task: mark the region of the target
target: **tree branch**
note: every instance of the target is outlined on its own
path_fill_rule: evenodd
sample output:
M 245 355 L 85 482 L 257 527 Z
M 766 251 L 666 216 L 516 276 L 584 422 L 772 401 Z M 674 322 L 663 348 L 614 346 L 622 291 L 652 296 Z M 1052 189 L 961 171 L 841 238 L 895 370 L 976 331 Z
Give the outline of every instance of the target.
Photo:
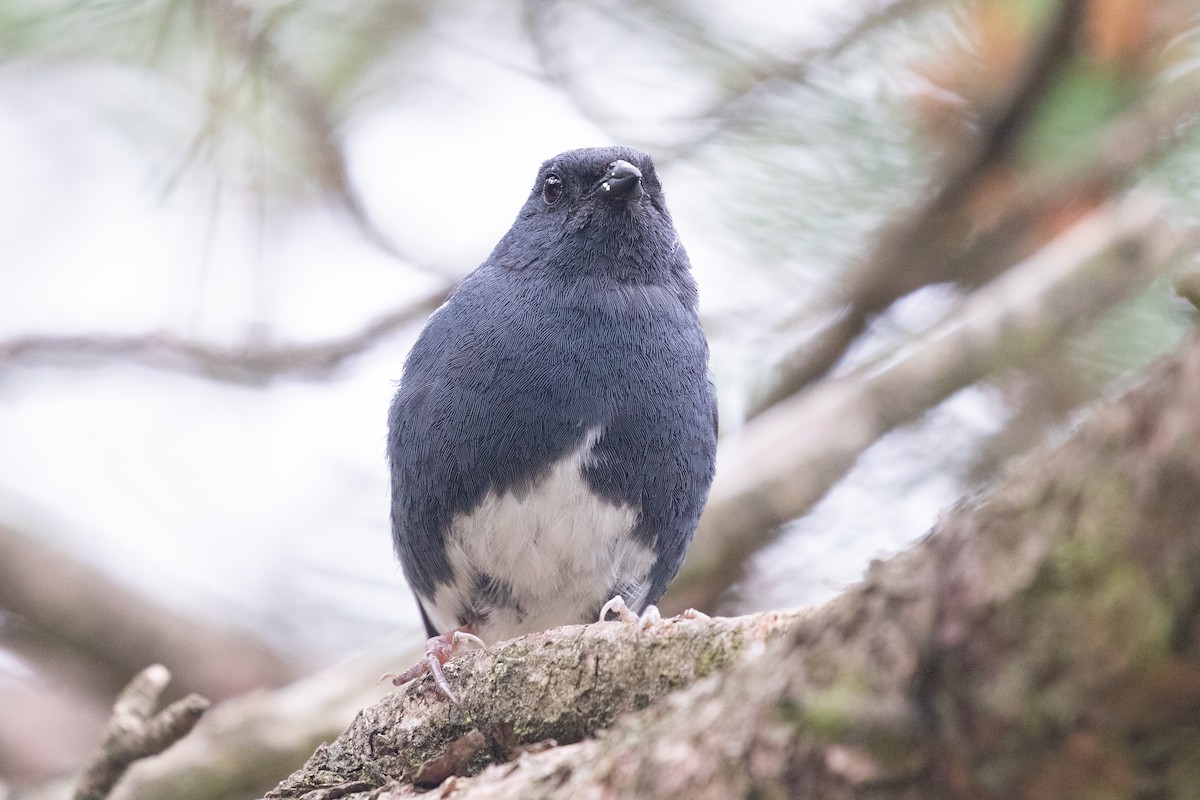
M 170 334 L 115 335 L 109 334 L 69 335 L 28 335 L 0 342 L 0 370 L 18 365 L 46 365 L 91 364 L 111 359 L 184 374 L 193 374 L 224 382 L 258 385 L 283 377 L 319 380 L 328 378 L 348 361 L 366 351 L 402 327 L 429 314 L 445 301 L 452 287 L 448 285 L 439 287 L 410 303 L 379 316 L 352 334 L 316 344 L 274 345 L 226 347 L 182 339 Z
M 508 759 L 521 748 L 552 740 L 561 745 L 583 739 L 612 724 L 621 714 L 641 708 L 693 682 L 730 666 L 744 655 L 780 638 L 805 615 L 791 610 L 730 619 L 669 619 L 641 631 L 640 626 L 616 622 L 564 627 L 514 640 L 450 662 L 446 672 L 464 702 L 456 708 L 449 705 L 427 678 L 403 688 L 361 713 L 336 743 L 318 749 L 305 767 L 267 795 L 273 798 L 296 798 L 335 788 L 343 775 L 370 776 L 369 782 L 387 776 L 412 781 L 439 761 L 448 746 L 476 743 L 455 766 L 459 770 L 477 769 L 485 763 Z
M 334 738 L 364 706 L 378 701 L 385 689 L 377 684 L 380 673 L 415 661 L 423 650 L 404 645 L 396 639 L 357 655 L 347 661 L 272 691 L 251 692 L 214 706 L 186 739 L 161 756 L 136 764 L 114 791 L 109 800 L 178 800 L 182 797 L 202 797 L 206 800 L 241 800 L 263 792 L 289 774 L 321 744 Z M 61 800 L 61 796 L 51 793 L 29 800 Z M 181 791 L 183 786 L 204 787 L 193 794 Z
M 155 714 L 161 693 L 170 681 L 170 673 L 165 667 L 156 664 L 141 671 L 122 692 L 115 705 L 100 748 L 85 770 L 74 795 L 74 800 L 104 800 L 129 767 L 138 760 L 161 753 L 190 732 L 209 706 L 209 701 L 193 693 Z
M 264 686 L 278 685 L 290 678 L 290 670 L 277 655 L 247 635 L 215 629 L 159 607 L 63 551 L 0 523 L 0 607 L 26 623 L 38 636 L 42 647 L 59 648 L 86 655 L 89 665 L 86 678 L 113 692 L 150 660 L 166 661 L 175 672 L 177 685 L 219 699 Z
M 814 308 L 838 309 L 815 334 L 794 347 L 783 357 L 771 382 L 751 409 L 751 417 L 800 390 L 828 372 L 864 330 L 871 317 L 883 311 L 897 299 L 922 286 L 959 277 L 950 270 L 955 252 L 961 250 L 972 226 L 967 217 L 969 197 L 994 168 L 1006 160 L 1011 149 L 1043 97 L 1074 53 L 1072 43 L 1081 22 L 1085 3 L 1081 0 L 1061 0 L 1056 14 L 1026 60 L 1021 74 L 1004 101 L 981 124 L 981 134 L 965 142 L 961 151 L 952 154 L 939 185 L 927 201 L 882 229 L 871 252 L 836 289 L 837 294 L 814 302 Z M 1009 263 L 984 262 L 1002 271 Z
M 595 732 L 597 726 L 714 671 L 782 636 L 804 612 L 773 613 L 734 620 L 670 621 L 646 632 L 618 623 L 557 629 L 454 660 L 446 672 L 464 699 L 463 707 L 450 710 L 425 679 L 378 698 L 389 689 L 376 684 L 380 673 L 414 662 L 424 650 L 389 642 L 350 661 L 274 691 L 250 694 L 216 705 L 187 738 L 158 758 L 135 764 L 111 796 L 111 800 L 179 800 L 181 786 L 202 786 L 206 800 L 234 800 L 263 792 L 293 770 L 322 743 L 336 737 L 364 705 L 379 702 L 377 714 L 393 714 L 408 721 L 400 727 L 409 734 L 370 737 L 362 746 L 397 757 L 395 749 L 404 743 L 408 767 L 414 776 L 438 757 L 447 742 L 460 740 L 474 728 L 484 735 L 488 751 L 522 752 L 550 737 L 566 743 Z M 64 795 L 49 789 L 26 800 L 62 800 Z M 368 719 L 360 713 L 353 724 L 366 731 Z M 334 758 L 322 747 L 313 758 Z M 521 687 L 519 691 L 501 690 L 512 681 Z
M 1158 205 L 1142 201 L 1126 201 L 1099 209 L 1019 265 L 966 298 L 951 316 L 896 352 L 836 380 L 829 380 L 775 407 L 749 423 L 720 453 L 718 475 L 688 557 L 662 605 L 670 613 L 689 607 L 711 609 L 722 592 L 740 578 L 746 557 L 779 535 L 780 526 L 804 513 L 852 466 L 858 455 L 885 433 L 914 418 L 958 390 L 1000 370 L 1029 360 L 1062 336 L 1095 319 L 1097 314 L 1146 286 L 1159 269 L 1186 244 L 1157 218 Z

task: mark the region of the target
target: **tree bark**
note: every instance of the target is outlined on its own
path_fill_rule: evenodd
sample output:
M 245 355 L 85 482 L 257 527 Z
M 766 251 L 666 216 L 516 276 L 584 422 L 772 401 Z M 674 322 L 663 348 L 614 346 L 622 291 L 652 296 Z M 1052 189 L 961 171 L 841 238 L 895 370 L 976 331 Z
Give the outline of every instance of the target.
M 273 797 L 308 797 L 314 792 L 344 792 L 348 783 L 373 789 L 375 779 L 397 778 L 426 788 L 452 773 L 475 770 L 527 751 L 580 740 L 614 723 L 621 714 L 645 708 L 662 697 L 726 667 L 745 654 L 781 637 L 805 612 L 792 611 L 725 619 L 673 619 L 645 627 L 616 622 L 558 628 L 507 642 L 498 647 L 457 658 L 447 665 L 446 674 L 463 704 L 450 706 L 426 675 L 362 712 L 336 742 L 318 749 L 306 766 L 274 790 Z
M 862 582 L 814 613 L 754 619 L 669 622 L 643 632 L 613 625 L 563 629 L 506 644 L 457 665 L 454 681 L 469 675 L 469 698 L 458 710 L 440 702 L 422 681 L 365 711 L 337 741 L 318 751 L 306 766 L 270 796 L 332 798 L 407 797 L 422 766 L 440 760 L 443 772 L 477 773 L 474 777 L 448 777 L 435 797 L 468 798 L 1062 798 L 1062 797 L 1188 797 L 1200 785 L 1200 335 L 1150 371 L 1143 384 L 1094 413 L 1061 446 L 1028 459 L 988 493 L 963 501 L 943 515 L 927 539 L 888 562 L 875 562 Z M 788 635 L 663 701 L 621 717 L 607 733 L 592 739 L 598 714 L 601 727 L 631 705 L 600 698 L 623 695 L 626 682 L 659 676 L 665 693 L 676 675 L 697 673 L 708 634 L 782 625 Z M 549 730 L 525 722 L 559 692 L 574 684 L 578 712 L 558 744 L 531 754 L 521 748 L 545 739 Z M 473 756 L 462 759 L 445 746 L 453 739 Z M 496 746 L 497 731 L 508 722 L 513 737 Z M 633 707 L 654 699 L 633 690 Z M 483 733 L 483 744 L 465 735 L 471 728 Z

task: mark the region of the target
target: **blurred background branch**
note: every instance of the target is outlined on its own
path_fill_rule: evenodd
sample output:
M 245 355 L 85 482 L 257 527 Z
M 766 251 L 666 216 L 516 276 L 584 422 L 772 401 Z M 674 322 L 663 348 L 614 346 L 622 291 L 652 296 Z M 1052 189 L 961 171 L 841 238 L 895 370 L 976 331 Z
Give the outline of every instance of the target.
M 695 267 L 722 405 L 722 454 L 709 511 L 667 605 L 733 612 L 814 602 L 833 595 L 876 555 L 895 551 L 927 528 L 940 506 L 992 479 L 1007 460 L 1060 433 L 1081 407 L 1173 346 L 1197 314 L 1170 290 L 1189 291 L 1200 198 L 1200 21 L 1190 0 L 869 0 L 803 4 L 521 0 L 484 6 L 411 0 L 261 4 L 164 0 L 112 4 L 17 1 L 0 7 L 0 179 L 15 189 L 0 223 L 5 252 L 0 318 L 0 488 L 55 517 L 47 526 L 0 508 L 0 704 L 0 774 L 29 788 L 81 765 L 100 734 L 112 693 L 150 662 L 168 663 L 179 686 L 221 700 L 179 752 L 156 761 L 155 786 L 170 787 L 184 769 L 243 771 L 209 796 L 247 796 L 340 726 L 362 701 L 362 674 L 331 666 L 379 639 L 418 638 L 419 623 L 389 550 L 383 440 L 387 402 L 411 336 L 510 223 L 539 161 L 563 149 L 618 140 L 653 152 Z M 303 732 L 277 747 L 261 744 L 285 728 Z M 240 693 L 311 675 L 267 696 Z M 260 751 L 263 775 L 236 759 Z M 299 703 L 301 691 L 330 702 Z
M 722 455 L 723 472 L 715 484 L 687 562 L 662 602 L 664 612 L 715 607 L 723 592 L 739 579 L 747 559 L 780 533 L 782 525 L 808 511 L 850 468 L 858 456 L 892 428 L 914 419 L 959 390 L 991 374 L 1027 364 L 1075 328 L 1148 286 L 1183 250 L 1195 250 L 1197 240 L 1185 241 L 1156 219 L 1162 205 L 1142 199 L 1098 209 L 1001 277 L 976 291 L 920 337 L 838 379 L 827 382 L 778 406 L 749 424 Z
M 180 691 L 194 691 L 214 699 L 223 699 L 258 687 L 282 685 L 294 676 L 279 656 L 247 633 L 241 635 L 207 626 L 157 605 L 154 601 L 125 589 L 103 573 L 46 544 L 44 536 L 28 535 L 0 523 L 0 605 L 10 617 L 5 627 L 5 642 L 16 649 L 38 651 L 44 663 L 62 659 L 66 665 L 77 667 L 64 672 L 69 679 L 87 684 L 100 693 L 114 694 L 146 665 L 160 661 L 169 664 Z
M 706 144 L 736 133 L 761 115 L 771 113 L 773 96 L 808 82 L 813 73 L 835 61 L 839 56 L 886 25 L 900 21 L 934 3 L 929 0 L 892 0 L 875 4 L 864 4 L 847 14 L 845 8 L 839 9 L 846 18 L 836 22 L 828 42 L 818 45 L 804 45 L 797 53 L 766 59 L 762 63 L 742 65 L 743 79 L 730 86 L 708 107 L 691 117 L 697 128 L 691 136 L 664 144 L 659 161 L 688 158 Z
M 108 360 L 121 360 L 157 369 L 198 375 L 209 379 L 234 383 L 261 384 L 280 377 L 329 380 L 346 361 L 367 351 L 401 328 L 425 317 L 446 299 L 451 287 L 447 285 L 368 322 L 359 330 L 337 339 L 313 344 L 272 346 L 255 344 L 238 347 L 225 347 L 184 340 L 169 334 L 127 335 L 28 335 L 0 342 L 0 371 L 20 366 L 41 365 L 85 366 Z
M 831 325 L 821 329 L 820 334 L 791 349 L 784 357 L 779 378 L 750 413 L 757 413 L 793 394 L 829 371 L 863 332 L 871 317 L 883 311 L 899 298 L 929 284 L 952 280 L 975 284 L 992 276 L 986 273 L 971 275 L 951 271 L 952 253 L 961 249 L 972 228 L 970 201 L 984 183 L 1007 164 L 1013 147 L 1056 77 L 1069 63 L 1083 15 L 1084 0 L 1063 1 L 1041 38 L 1022 63 L 1008 96 L 992 108 L 984 108 L 978 127 L 947 149 L 945 175 L 926 203 L 879 232 L 875 248 L 835 291 L 840 296 L 826 306 L 840 306 Z M 961 260 L 956 266 L 978 267 L 978 260 Z M 992 259 L 991 266 L 1003 269 Z

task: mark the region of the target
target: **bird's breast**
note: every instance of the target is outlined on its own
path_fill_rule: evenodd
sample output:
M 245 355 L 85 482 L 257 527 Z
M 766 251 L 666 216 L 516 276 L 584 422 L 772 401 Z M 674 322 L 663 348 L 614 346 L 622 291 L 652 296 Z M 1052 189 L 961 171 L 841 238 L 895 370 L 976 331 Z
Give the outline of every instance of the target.
M 443 631 L 469 622 L 480 636 L 490 642 L 565 624 L 593 621 L 601 604 L 618 592 L 633 609 L 641 606 L 648 586 L 648 576 L 656 555 L 650 547 L 630 536 L 640 512 L 630 505 L 616 503 L 593 492 L 584 474 L 602 430 L 591 429 L 581 444 L 552 465 L 533 482 L 501 492 L 490 489 L 473 509 L 454 515 L 445 539 L 447 558 L 453 574 L 450 580 L 438 586 L 428 604 L 435 623 Z

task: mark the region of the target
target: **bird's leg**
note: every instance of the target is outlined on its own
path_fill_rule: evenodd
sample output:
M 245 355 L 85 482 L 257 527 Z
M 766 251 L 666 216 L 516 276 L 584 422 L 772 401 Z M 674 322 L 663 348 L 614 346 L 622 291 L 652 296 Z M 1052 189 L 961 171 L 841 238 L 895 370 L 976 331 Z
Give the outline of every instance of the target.
M 471 642 L 483 649 L 487 645 L 478 637 L 471 633 L 469 624 L 432 638 L 427 641 L 424 657 L 408 670 L 399 674 L 387 673 L 381 677 L 380 682 L 389 678 L 396 687 L 409 682 L 426 673 L 430 674 L 441 693 L 452 703 L 456 705 L 460 702 L 451 689 L 442 669 L 443 665 L 458 652 L 463 643 Z

